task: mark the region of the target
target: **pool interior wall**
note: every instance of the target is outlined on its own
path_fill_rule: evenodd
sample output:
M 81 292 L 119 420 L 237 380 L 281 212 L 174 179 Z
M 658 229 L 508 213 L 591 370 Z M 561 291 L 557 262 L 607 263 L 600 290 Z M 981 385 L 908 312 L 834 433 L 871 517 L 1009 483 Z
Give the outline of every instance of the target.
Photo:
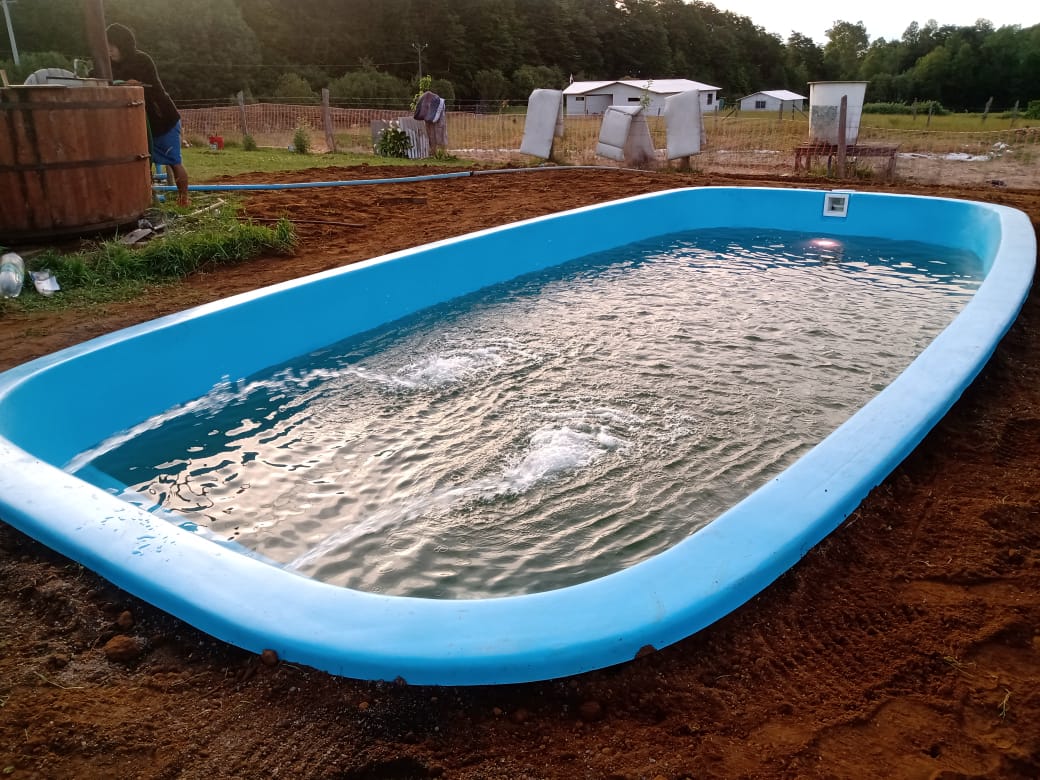
M 487 230 L 240 295 L 105 336 L 0 374 L 0 518 L 131 592 L 217 637 L 251 651 L 276 650 L 280 657 L 346 676 L 436 684 L 508 683 L 564 676 L 629 660 L 648 645 L 660 649 L 726 615 L 777 578 L 847 516 L 932 428 L 982 368 L 1028 295 L 1036 258 L 1035 236 L 1027 216 L 1010 208 L 966 201 L 856 192 L 849 195 L 847 217 L 825 216 L 825 191 L 757 188 L 693 188 L 641 196 Z M 675 547 L 624 571 L 560 590 L 498 599 L 441 601 L 362 593 L 299 577 L 156 517 L 60 470 L 72 457 L 118 431 L 205 392 L 224 378 L 236 379 L 461 295 L 572 259 L 651 237 L 692 229 L 717 227 L 792 230 L 824 236 L 858 235 L 921 241 L 973 251 L 984 262 L 987 278 L 962 313 L 895 382 L 785 472 Z

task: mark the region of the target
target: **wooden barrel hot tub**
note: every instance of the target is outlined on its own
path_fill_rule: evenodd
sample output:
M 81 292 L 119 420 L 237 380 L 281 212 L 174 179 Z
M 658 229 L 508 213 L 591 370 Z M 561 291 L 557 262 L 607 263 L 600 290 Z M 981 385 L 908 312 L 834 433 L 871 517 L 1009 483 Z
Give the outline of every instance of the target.
M 0 241 L 12 243 L 23 240 L 83 234 L 134 222 L 152 204 L 151 171 L 142 87 L 72 86 L 15 86 L 0 89 Z

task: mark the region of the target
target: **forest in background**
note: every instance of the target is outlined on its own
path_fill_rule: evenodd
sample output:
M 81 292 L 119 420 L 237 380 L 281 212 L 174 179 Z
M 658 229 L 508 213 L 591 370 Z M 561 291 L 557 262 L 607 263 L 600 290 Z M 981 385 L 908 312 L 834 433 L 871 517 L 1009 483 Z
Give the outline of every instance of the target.
M 126 24 L 136 32 L 140 48 L 153 56 L 167 89 L 182 106 L 224 102 L 241 90 L 251 98 L 307 102 L 326 86 L 338 105 L 389 105 L 412 97 L 421 73 L 433 77 L 433 90 L 457 104 L 525 101 L 533 88 L 563 88 L 570 80 L 687 78 L 720 87 L 727 104 L 760 89 L 790 89 L 807 96 L 809 80 L 867 80 L 867 102 L 907 103 L 931 100 L 958 111 L 1007 110 L 1019 105 L 1023 113 L 1040 110 L 1040 25 L 995 27 L 981 18 L 973 27 L 912 23 L 899 40 L 872 39 L 862 22 L 834 21 L 822 46 L 795 30 L 785 40 L 755 24 L 753 20 L 696 0 L 240 0 L 106 0 L 106 21 Z M 16 83 L 38 67 L 67 67 L 89 58 L 80 0 L 12 0 L 9 9 L 21 63 L 15 67 L 6 35 L 0 36 L 0 65 Z

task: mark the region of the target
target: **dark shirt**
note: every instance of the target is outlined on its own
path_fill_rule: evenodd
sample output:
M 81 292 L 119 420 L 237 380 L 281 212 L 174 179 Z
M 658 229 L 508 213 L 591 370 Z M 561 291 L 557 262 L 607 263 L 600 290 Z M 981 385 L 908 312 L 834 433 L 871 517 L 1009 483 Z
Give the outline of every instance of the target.
M 125 81 L 136 80 L 144 86 L 145 108 L 150 130 L 153 136 L 160 136 L 171 130 L 180 118 L 174 102 L 163 86 L 157 72 L 154 62 L 148 54 L 135 49 L 132 54 L 125 56 L 120 62 L 111 62 L 113 79 Z

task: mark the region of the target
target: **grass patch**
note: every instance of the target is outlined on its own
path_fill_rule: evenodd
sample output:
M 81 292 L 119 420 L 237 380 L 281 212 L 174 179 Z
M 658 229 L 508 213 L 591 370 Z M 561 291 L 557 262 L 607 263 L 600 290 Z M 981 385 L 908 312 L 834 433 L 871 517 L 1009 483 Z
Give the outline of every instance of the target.
M 440 159 L 428 158 L 420 161 L 407 159 L 378 157 L 372 154 L 339 153 L 301 154 L 284 149 L 260 148 L 255 151 L 246 151 L 242 149 L 230 149 L 225 146 L 224 150 L 217 151 L 195 147 L 183 149 L 183 160 L 193 183 L 207 183 L 222 177 L 251 172 L 280 172 L 332 167 L 345 167 L 367 165 L 421 165 L 430 167 L 447 166 L 457 166 L 468 162 L 453 158 Z
M 163 220 L 168 226 L 162 236 L 134 247 L 123 244 L 118 237 L 92 244 L 73 252 L 50 248 L 24 255 L 27 271 L 50 269 L 61 286 L 61 291 L 49 297 L 37 294 L 28 277 L 21 296 L 14 299 L 0 299 L 0 312 L 56 309 L 132 299 L 150 287 L 176 281 L 204 267 L 236 264 L 266 252 L 289 254 L 295 245 L 295 235 L 291 223 L 284 219 L 270 227 L 238 221 L 238 206 L 232 201 L 215 201 L 216 208 L 197 213 L 168 205 L 151 216 L 153 223 Z

